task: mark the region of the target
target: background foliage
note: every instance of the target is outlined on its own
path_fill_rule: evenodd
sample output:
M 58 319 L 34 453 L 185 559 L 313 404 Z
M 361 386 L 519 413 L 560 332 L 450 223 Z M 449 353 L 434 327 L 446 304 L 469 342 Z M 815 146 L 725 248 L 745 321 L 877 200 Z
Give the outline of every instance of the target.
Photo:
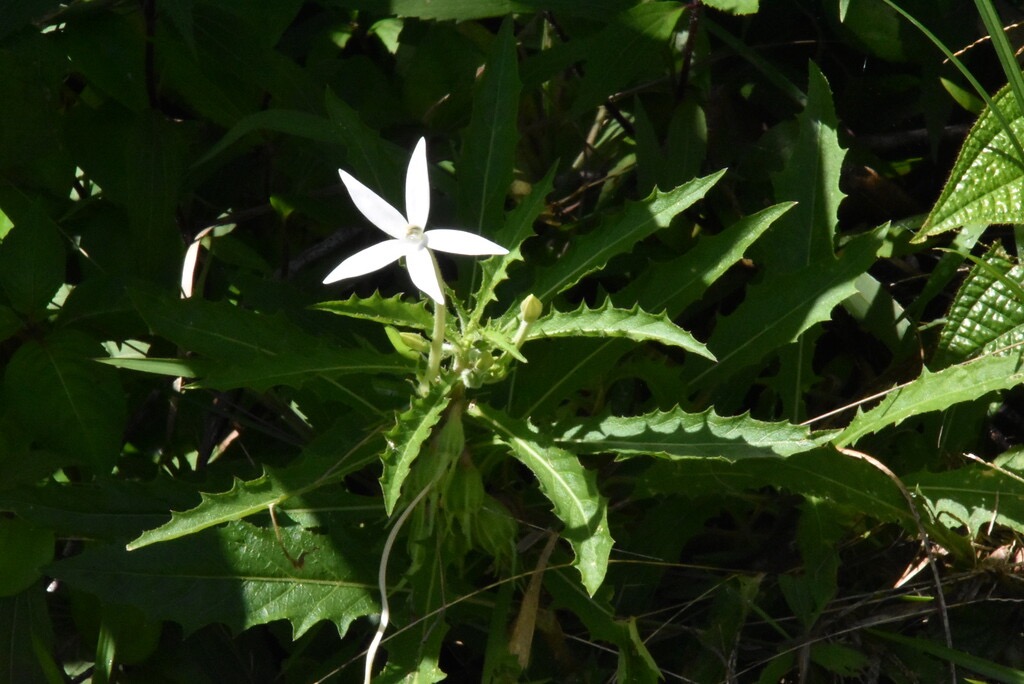
M 1024 513 L 1020 342 L 1024 337 L 1020 144 L 1024 122 L 1011 89 L 994 96 L 994 111 L 923 33 L 882 0 L 733 1 L 349 0 L 70 2 L 0 2 L 0 363 L 0 682 L 355 682 L 382 609 L 377 576 L 389 532 L 398 529 L 387 576 L 391 613 L 376 681 L 750 681 L 1024 681 L 1019 574 Z M 433 223 L 482 233 L 512 250 L 506 258 L 441 260 L 451 297 L 445 372 L 417 393 L 434 317 L 399 266 L 326 287 L 320 281 L 340 259 L 379 239 L 337 180 L 342 167 L 399 207 L 409 152 L 422 135 L 429 141 Z M 993 94 L 1008 80 L 972 11 L 950 0 L 901 2 Z M 519 306 L 530 293 L 543 305 L 541 318 L 526 326 Z M 1021 9 L 1007 2 L 1001 21 L 1010 26 Z

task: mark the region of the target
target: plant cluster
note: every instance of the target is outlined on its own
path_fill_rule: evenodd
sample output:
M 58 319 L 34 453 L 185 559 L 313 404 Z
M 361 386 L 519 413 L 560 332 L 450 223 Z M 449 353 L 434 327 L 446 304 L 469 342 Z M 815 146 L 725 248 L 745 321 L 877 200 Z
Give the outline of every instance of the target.
M 1024 83 L 990 2 L 977 3 L 1006 72 L 953 0 L 763 3 L 752 0 L 406 0 L 35 2 L 0 9 L 0 314 L 0 684 L 46 682 L 610 681 L 633 682 L 1024 681 L 1020 575 L 1024 513 L 1023 407 L 1024 271 L 1017 258 L 1024 235 Z

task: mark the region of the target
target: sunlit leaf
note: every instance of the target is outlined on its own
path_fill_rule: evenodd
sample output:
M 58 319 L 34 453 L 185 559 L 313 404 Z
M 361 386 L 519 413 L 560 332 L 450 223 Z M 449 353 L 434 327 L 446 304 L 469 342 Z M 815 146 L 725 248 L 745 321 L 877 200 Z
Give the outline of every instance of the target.
M 475 404 L 467 412 L 495 431 L 501 440 L 508 444 L 514 456 L 533 472 L 544 494 L 553 503 L 555 515 L 566 525 L 560 534 L 570 542 L 575 554 L 574 566 L 580 571 L 584 587 L 592 595 L 599 589 L 604 579 L 613 542 L 607 523 L 607 500 L 598 491 L 595 473 L 584 468 L 572 453 L 548 443 L 544 436 L 527 423 L 513 419 L 493 409 Z
M 838 446 L 854 445 L 861 438 L 891 425 L 897 425 L 910 417 L 933 411 L 945 410 L 958 403 L 975 400 L 993 391 L 1011 388 L 1024 382 L 1024 364 L 1018 351 L 1010 355 L 990 355 L 947 368 L 933 373 L 924 368 L 918 378 L 886 395 L 878 405 L 865 412 L 859 412 L 846 429 L 836 437 L 835 442 Z
M 188 537 L 130 552 L 117 545 L 95 545 L 79 555 L 47 567 L 48 573 L 111 602 L 136 606 L 150 618 L 176 621 L 189 633 L 207 624 L 222 623 L 234 633 L 275 620 L 289 620 L 296 639 L 322 619 L 334 623 L 342 636 L 354 619 L 377 612 L 374 558 L 367 557 L 363 544 L 337 525 L 328 534 L 317 534 L 298 527 L 262 528 L 243 522 L 233 522 Z
M 442 385 L 437 384 L 426 397 L 415 399 L 408 410 L 398 415 L 394 428 L 386 434 L 387 448 L 382 457 L 384 468 L 381 480 L 386 512 L 391 515 L 401 495 L 402 487 L 414 461 L 420 456 L 426 442 L 451 400 L 451 396 Z
M 347 475 L 368 463 L 379 454 L 383 446 L 379 429 L 363 435 L 353 420 L 339 420 L 329 431 L 312 442 L 304 449 L 301 461 L 284 468 L 268 468 L 264 476 L 251 480 L 235 479 L 227 492 L 203 493 L 201 503 L 187 510 L 171 512 L 171 519 L 161 526 L 146 531 L 127 545 L 128 550 L 136 550 L 152 544 L 168 541 L 199 532 L 210 527 L 268 511 L 271 506 L 287 507 L 293 499 L 301 499 L 307 492 L 339 481 Z
M 526 339 L 561 337 L 621 337 L 640 342 L 652 341 L 686 350 L 714 360 L 703 344 L 698 341 L 689 333 L 675 325 L 665 313 L 658 315 L 648 313 L 635 306 L 631 309 L 616 309 L 609 300 L 598 309 L 589 309 L 585 303 L 571 313 L 554 311 L 538 320 L 530 327 Z
M 369 297 L 351 296 L 348 300 L 330 301 L 317 303 L 312 308 L 329 312 L 344 316 L 374 321 L 382 324 L 426 330 L 431 330 L 433 323 L 433 316 L 427 309 L 424 301 L 405 301 L 400 294 L 387 298 L 375 293 Z
M 701 413 L 688 413 L 678 409 L 628 417 L 611 416 L 583 421 L 575 425 L 563 426 L 563 433 L 554 441 L 561 446 L 579 453 L 612 453 L 618 455 L 649 455 L 674 459 L 689 458 L 715 458 L 733 461 L 749 458 L 782 457 L 814 449 L 828 439 L 829 433 L 812 435 L 807 428 L 784 422 L 767 422 L 744 416 L 720 417 L 711 408 Z
M 1019 159 L 1010 137 L 997 117 L 987 108 L 969 133 L 940 196 L 922 227 L 918 240 L 972 223 L 1024 223 L 1024 160 Z M 1024 122 L 1013 94 L 1007 85 L 991 99 L 1007 121 L 1017 139 L 1024 137 Z

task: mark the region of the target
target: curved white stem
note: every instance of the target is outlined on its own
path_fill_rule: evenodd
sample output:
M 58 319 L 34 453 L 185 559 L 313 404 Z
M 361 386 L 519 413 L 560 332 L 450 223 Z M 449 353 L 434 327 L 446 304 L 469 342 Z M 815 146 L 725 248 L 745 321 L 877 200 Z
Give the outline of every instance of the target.
M 390 554 L 398 533 L 411 513 L 436 482 L 436 477 L 435 480 L 423 488 L 397 519 L 386 540 L 383 550 L 378 571 L 378 586 L 381 598 L 381 612 L 379 624 L 375 634 L 367 650 L 364 674 L 364 684 L 371 684 L 373 665 L 377 651 L 389 622 L 390 611 L 387 595 L 387 567 Z

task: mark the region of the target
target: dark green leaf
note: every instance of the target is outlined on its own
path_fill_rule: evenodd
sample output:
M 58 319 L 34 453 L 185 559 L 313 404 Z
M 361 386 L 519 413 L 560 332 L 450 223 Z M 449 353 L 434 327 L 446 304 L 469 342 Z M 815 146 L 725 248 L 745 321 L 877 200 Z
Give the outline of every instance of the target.
M 378 428 L 357 439 L 361 432 L 356 420 L 342 420 L 303 450 L 303 459 L 291 466 L 278 469 L 268 468 L 266 474 L 254 480 L 244 481 L 236 478 L 230 490 L 214 494 L 202 493 L 202 502 L 186 511 L 171 511 L 171 520 L 156 528 L 148 530 L 127 544 L 128 551 L 190 535 L 223 523 L 239 520 L 258 513 L 266 513 L 270 507 L 301 506 L 305 493 L 336 482 L 360 467 L 364 466 L 380 453 L 383 447 Z M 343 500 L 352 495 L 336 494 L 339 510 L 343 508 Z
M 684 9 L 677 2 L 650 2 L 637 5 L 618 16 L 597 34 L 588 39 L 588 56 L 585 63 L 585 73 L 580 91 L 569 112 L 569 116 L 578 116 L 600 104 L 642 74 L 660 70 L 663 59 L 668 57 L 668 39 Z
M 40 443 L 62 451 L 68 462 L 86 464 L 98 473 L 107 473 L 119 458 L 126 408 L 125 397 L 115 370 L 97 363 L 93 359 L 102 355 L 102 347 L 76 331 L 65 330 L 40 340 L 27 341 L 13 356 L 7 366 L 4 378 L 4 398 L 7 404 Z
M 507 18 L 501 26 L 474 95 L 471 119 L 463 140 L 463 150 L 459 163 L 459 214 L 464 225 L 474 232 L 491 235 L 501 222 L 506 194 L 512 181 L 516 146 L 518 141 L 517 124 L 520 87 L 516 46 L 512 18 Z
M 32 205 L 32 209 L 13 215 L 15 225 L 0 243 L 0 285 L 14 309 L 23 314 L 36 315 L 47 306 L 65 280 L 65 248 L 58 227 L 45 213 L 39 205 Z
M 598 491 L 595 473 L 584 468 L 573 454 L 546 442 L 546 438 L 528 423 L 513 419 L 493 409 L 473 404 L 467 412 L 494 430 L 497 436 L 510 447 L 514 456 L 533 472 L 544 494 L 553 503 L 555 515 L 566 525 L 561 534 L 570 542 L 575 554 L 574 565 L 580 572 L 584 586 L 591 596 L 599 589 L 604 579 L 613 542 L 607 523 L 607 500 Z
M 16 518 L 0 519 L 0 546 L 4 551 L 0 558 L 0 597 L 12 596 L 28 588 L 42 577 L 40 568 L 53 560 L 55 538 L 52 531 L 38 528 Z
M 832 309 L 847 297 L 856 292 L 856 280 L 873 263 L 881 236 L 867 234 L 850 243 L 838 259 L 816 260 L 806 268 L 778 278 L 771 279 L 750 288 L 744 301 L 737 309 L 718 323 L 708 343 L 708 347 L 719 361 L 711 367 L 704 362 L 702 370 L 691 370 L 687 375 L 689 388 L 706 387 L 720 382 L 723 378 L 764 360 L 769 353 L 795 340 L 812 325 L 830 318 Z M 689 357 L 689 362 L 698 357 Z
M 47 572 L 71 585 L 95 593 L 106 601 L 136 606 L 151 618 L 172 620 L 181 624 L 187 634 L 207 624 L 223 623 L 234 633 L 279 619 L 289 620 L 296 639 L 322 620 L 333 622 L 343 636 L 352 620 L 377 612 L 373 574 L 374 558 L 368 558 L 365 547 L 338 526 L 332 527 L 329 535 L 316 534 L 297 527 L 279 528 L 280 542 L 272 529 L 253 526 L 244 522 L 235 522 L 194 535 L 131 552 L 114 545 L 94 545 L 82 554 L 47 567 Z
M 771 249 L 764 252 L 764 263 L 769 272 L 798 270 L 832 258 L 834 254 L 833 242 L 837 224 L 837 209 L 844 196 L 839 189 L 840 172 L 845 152 L 838 145 L 836 116 L 828 83 L 818 68 L 811 62 L 807 104 L 798 119 L 799 133 L 790 156 L 783 170 L 772 177 L 776 200 L 795 201 L 797 206 L 776 222 L 770 233 Z
M 623 213 L 606 218 L 596 229 L 578 238 L 556 265 L 549 267 L 538 274 L 532 293 L 544 302 L 549 301 L 558 293 L 572 286 L 586 275 L 603 267 L 612 256 L 629 251 L 636 243 L 660 229 L 667 227 L 675 216 L 703 197 L 725 173 L 718 172 L 708 176 L 695 179 L 669 192 L 656 192 L 644 202 L 629 203 Z

